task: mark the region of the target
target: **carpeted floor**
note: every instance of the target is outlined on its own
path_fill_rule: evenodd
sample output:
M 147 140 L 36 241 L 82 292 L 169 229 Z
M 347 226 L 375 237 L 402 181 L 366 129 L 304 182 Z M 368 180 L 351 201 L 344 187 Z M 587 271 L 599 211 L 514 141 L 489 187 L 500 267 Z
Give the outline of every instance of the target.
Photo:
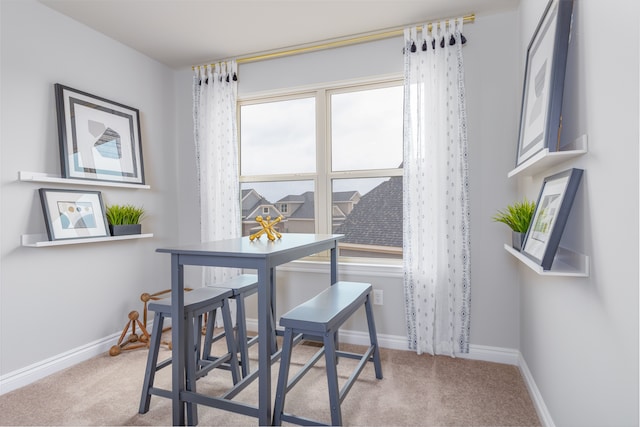
M 344 425 L 361 426 L 540 426 L 539 420 L 518 368 L 514 366 L 439 356 L 417 355 L 413 352 L 382 349 L 383 380 L 376 380 L 372 364 L 368 363 L 342 404 Z M 149 413 L 137 414 L 147 352 L 146 348 L 124 352 L 115 357 L 104 354 L 14 391 L 0 396 L 0 425 L 114 426 L 133 425 L 168 425 L 172 424 L 170 400 L 153 396 Z M 285 412 L 330 422 L 324 360 L 323 358 L 287 395 Z M 199 405 L 199 425 L 248 426 L 257 425 L 257 419 Z M 217 395 L 231 385 L 230 372 L 222 370 L 216 370 L 198 381 L 198 391 Z M 319 348 L 304 344 L 295 347 L 291 376 Z M 257 380 L 235 398 L 239 401 L 257 405 Z M 356 361 L 341 359 L 339 365 L 340 383 L 347 380 Z M 170 383 L 170 368 L 158 372 L 155 385 L 168 388 Z M 257 367 L 256 346 L 252 346 L 252 368 Z M 273 365 L 273 387 L 275 387 L 279 363 Z M 343 345 L 346 350 L 359 351 L 362 347 Z M 160 361 L 171 354 L 167 349 L 161 351 Z

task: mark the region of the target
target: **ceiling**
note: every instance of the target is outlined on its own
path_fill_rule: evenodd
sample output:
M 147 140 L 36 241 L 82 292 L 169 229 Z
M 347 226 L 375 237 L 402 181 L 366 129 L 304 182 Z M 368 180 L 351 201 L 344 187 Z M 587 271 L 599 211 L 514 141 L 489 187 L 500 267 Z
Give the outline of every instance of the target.
M 414 24 L 475 13 L 478 20 L 483 15 L 516 9 L 520 0 L 423 0 L 419 1 L 397 0 L 83 0 L 38 0 L 42 3 L 172 68 L 182 68 L 234 57 L 240 57 L 389 29 L 396 29 L 408 24 Z

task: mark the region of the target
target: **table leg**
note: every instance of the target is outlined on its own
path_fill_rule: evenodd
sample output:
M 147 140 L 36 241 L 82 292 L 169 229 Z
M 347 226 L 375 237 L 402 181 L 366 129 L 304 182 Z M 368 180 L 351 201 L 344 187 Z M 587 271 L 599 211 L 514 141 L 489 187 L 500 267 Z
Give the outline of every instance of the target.
M 338 280 L 338 251 L 337 247 L 338 247 L 337 241 L 334 241 L 334 244 L 330 250 L 330 285 L 335 284 Z M 339 338 L 337 332 L 334 336 L 335 348 L 339 350 Z M 335 363 L 340 363 L 337 359 Z
M 259 356 L 259 401 L 258 405 L 259 419 L 259 426 L 272 425 L 271 382 L 271 363 L 272 343 L 271 338 L 272 334 L 271 329 L 271 298 L 273 279 L 273 271 L 265 265 L 257 269 L 258 275 L 258 334 Z
M 337 259 L 338 257 L 337 242 L 334 242 L 334 246 L 330 249 L 330 264 L 331 262 L 330 269 L 331 271 L 330 275 L 331 285 L 335 284 L 338 280 L 338 264 Z
M 272 332 L 276 330 L 276 292 L 275 269 L 271 268 L 269 271 L 269 277 L 271 293 L 270 317 Z M 271 354 L 277 353 L 278 349 L 276 335 L 275 333 L 271 333 L 272 340 L 271 343 Z
M 171 260 L 171 293 L 172 303 L 171 310 L 172 332 L 172 391 L 171 393 L 172 403 L 173 425 L 185 425 L 185 405 L 180 399 L 180 393 L 185 389 L 185 380 L 184 376 L 185 358 L 184 354 L 185 340 L 184 328 L 185 324 L 184 319 L 184 269 L 179 260 L 179 255 L 172 253 Z

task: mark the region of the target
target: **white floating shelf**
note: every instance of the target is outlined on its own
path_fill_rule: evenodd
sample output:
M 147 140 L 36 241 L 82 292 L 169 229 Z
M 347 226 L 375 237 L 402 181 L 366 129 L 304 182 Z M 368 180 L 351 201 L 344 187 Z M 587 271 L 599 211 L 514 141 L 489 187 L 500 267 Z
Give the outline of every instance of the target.
M 94 180 L 87 180 L 63 178 L 58 176 L 44 173 L 35 172 L 19 171 L 19 180 L 27 182 L 39 182 L 63 184 L 93 186 L 116 187 L 127 188 L 148 189 L 152 188 L 148 185 L 115 182 Z
M 118 236 L 98 237 L 89 238 L 69 239 L 49 241 L 46 235 L 42 234 L 27 234 L 21 236 L 21 245 L 25 247 L 44 247 L 68 245 L 77 244 L 126 240 L 148 238 L 153 237 L 153 234 L 149 233 L 150 234 L 138 234 Z
M 525 255 L 514 249 L 508 244 L 504 244 L 504 249 L 538 274 L 544 276 L 586 277 L 589 277 L 589 257 L 583 254 L 578 253 L 565 248 L 559 247 L 556 254 L 551 270 L 543 270 L 541 266 L 536 263 Z
M 551 167 L 562 163 L 570 159 L 587 153 L 587 135 L 583 135 L 570 144 L 575 149 L 551 152 L 546 148 L 536 154 L 508 173 L 507 176 L 510 178 L 519 174 L 523 176 L 533 176 Z

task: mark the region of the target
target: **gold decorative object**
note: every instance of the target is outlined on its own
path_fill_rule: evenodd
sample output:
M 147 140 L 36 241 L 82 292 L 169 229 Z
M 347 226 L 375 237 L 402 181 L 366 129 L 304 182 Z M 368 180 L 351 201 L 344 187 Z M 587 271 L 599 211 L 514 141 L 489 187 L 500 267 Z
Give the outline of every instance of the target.
M 257 216 L 256 221 L 262 225 L 262 229 L 251 235 L 250 236 L 250 242 L 259 237 L 266 233 L 269 240 L 273 242 L 276 238 L 280 239 L 282 236 L 278 231 L 274 229 L 274 225 L 278 223 L 283 219 L 281 215 L 272 221 L 270 216 L 267 216 L 264 220 L 262 216 Z

